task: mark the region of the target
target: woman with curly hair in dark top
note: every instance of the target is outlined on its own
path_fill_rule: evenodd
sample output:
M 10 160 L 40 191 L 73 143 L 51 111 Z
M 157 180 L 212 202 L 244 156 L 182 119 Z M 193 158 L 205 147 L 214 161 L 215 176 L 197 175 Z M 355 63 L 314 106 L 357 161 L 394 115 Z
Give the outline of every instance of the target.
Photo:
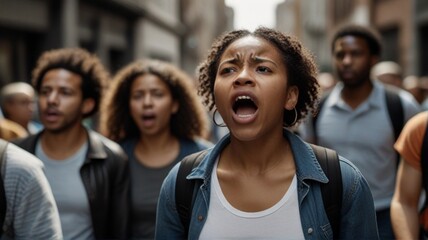
M 165 62 L 153 60 L 143 60 L 134 62 L 120 70 L 114 78 L 104 102 L 101 118 L 101 132 L 114 141 L 119 142 L 129 157 L 130 163 L 131 185 L 131 237 L 139 239 L 149 239 L 154 237 L 154 233 L 157 201 L 161 185 L 165 177 L 172 167 L 185 156 L 206 148 L 211 144 L 201 139 L 207 135 L 208 123 L 206 118 L 207 114 L 197 94 L 191 78 L 179 69 L 171 64 Z
M 213 149 L 209 149 L 199 165 L 194 168 L 186 178 L 195 181 L 196 186 L 193 197 L 193 208 L 189 210 L 190 222 L 189 228 L 185 229 L 184 224 L 180 220 L 176 205 L 176 187 L 179 164 L 173 168 L 165 180 L 159 197 L 156 233 L 156 239 L 261 239 L 333 239 L 332 229 L 325 211 L 320 186 L 328 181 L 317 160 L 311 147 L 286 128 L 292 127 L 313 110 L 318 99 L 317 69 L 311 56 L 297 40 L 280 32 L 267 28 L 259 28 L 252 32 L 242 30 L 232 31 L 223 35 L 214 42 L 207 58 L 199 67 L 199 92 L 207 106 L 218 111 L 230 131 L 230 135 L 226 136 L 217 143 Z M 372 197 L 368 185 L 358 170 L 346 159 L 339 157 L 342 176 L 343 193 L 339 236 L 334 238 L 377 239 L 376 223 Z

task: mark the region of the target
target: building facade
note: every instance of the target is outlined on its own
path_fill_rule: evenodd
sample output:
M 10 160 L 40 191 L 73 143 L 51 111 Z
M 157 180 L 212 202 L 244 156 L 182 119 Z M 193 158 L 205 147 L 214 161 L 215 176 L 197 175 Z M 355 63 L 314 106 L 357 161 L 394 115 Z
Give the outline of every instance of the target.
M 285 21 L 279 15 L 285 15 L 288 10 L 284 10 L 284 6 L 288 5 L 288 8 L 301 9 L 297 11 L 294 9 L 294 18 L 295 26 L 299 29 L 294 29 L 292 33 L 301 38 L 305 45 L 313 51 L 316 57 L 321 70 L 328 71 L 332 70 L 327 66 L 331 65 L 331 53 L 330 40 L 336 28 L 342 24 L 351 22 L 371 26 L 378 30 L 382 36 L 383 52 L 381 60 L 395 61 L 402 66 L 405 75 L 428 75 L 428 46 L 425 46 L 428 39 L 428 1 L 424 0 L 318 0 L 314 1 L 306 0 L 288 0 L 278 6 L 277 19 L 277 28 L 282 29 Z M 325 47 L 320 48 L 318 43 Z
M 224 5 L 224 1 L 210 0 L 197 1 L 175 0 L 59 0 L 52 1 L 46 0 L 0 0 L 0 86 L 13 81 L 29 81 L 35 62 L 42 52 L 51 49 L 66 47 L 82 47 L 98 55 L 113 74 L 121 67 L 133 60 L 147 57 L 159 59 L 174 63 L 180 67 L 184 65 L 189 72 L 193 72 L 203 48 L 212 43 L 213 37 L 228 26 L 223 21 L 231 21 L 225 13 L 231 11 Z M 198 23 L 201 25 L 213 23 L 217 19 L 224 19 L 214 26 L 195 26 L 189 25 L 185 15 L 194 11 L 206 17 L 210 13 L 210 20 Z M 193 41 L 196 47 L 195 51 L 198 57 L 193 62 L 189 62 L 187 55 L 186 44 Z M 197 33 L 194 40 L 189 40 L 189 33 Z M 199 36 L 203 31 L 206 36 Z M 196 21 L 202 21 L 200 16 Z M 214 7 L 204 8 L 208 5 Z

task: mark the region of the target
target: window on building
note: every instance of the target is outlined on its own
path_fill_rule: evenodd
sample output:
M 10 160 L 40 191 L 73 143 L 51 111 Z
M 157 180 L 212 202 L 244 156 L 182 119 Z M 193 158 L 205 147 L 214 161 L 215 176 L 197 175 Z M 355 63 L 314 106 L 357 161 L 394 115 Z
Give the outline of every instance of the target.
M 354 1 L 352 0 L 335 0 L 334 3 L 334 18 L 336 22 L 339 22 L 349 16 L 354 5 Z
M 382 56 L 382 60 L 393 61 L 399 63 L 400 61 L 400 57 L 399 59 L 400 54 L 399 39 L 399 31 L 398 27 L 391 27 L 393 28 L 383 29 L 385 30 L 380 30 L 380 32 L 382 36 L 383 47 Z
M 127 60 L 125 52 L 123 50 L 115 49 L 110 49 L 109 52 L 109 69 L 112 74 L 114 74 L 121 68 L 125 66 L 126 63 L 127 65 Z
M 423 26 L 419 28 L 419 63 L 420 75 L 428 75 L 428 47 L 426 44 L 428 41 L 428 23 L 427 25 L 423 25 Z

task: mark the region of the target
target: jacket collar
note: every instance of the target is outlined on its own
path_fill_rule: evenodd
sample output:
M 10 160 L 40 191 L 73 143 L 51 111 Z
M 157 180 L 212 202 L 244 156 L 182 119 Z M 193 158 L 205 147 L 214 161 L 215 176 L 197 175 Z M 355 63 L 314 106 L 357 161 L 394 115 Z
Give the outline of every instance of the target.
M 311 147 L 299 137 L 292 133 L 288 130 L 284 129 L 283 132 L 284 137 L 288 139 L 290 143 L 296 165 L 296 173 L 298 180 L 303 181 L 312 180 L 324 183 L 329 182 L 316 158 L 314 153 Z M 230 133 L 224 137 L 217 143 L 213 149 L 210 149 L 208 153 L 200 164 L 200 165 L 193 169 L 191 173 L 188 175 L 187 179 L 201 179 L 206 183 L 211 177 L 211 173 L 213 169 L 216 160 L 222 151 L 230 142 Z
M 97 133 L 91 130 L 87 129 L 88 137 L 88 145 L 89 145 L 87 157 L 86 161 L 88 161 L 91 159 L 103 159 L 107 158 L 107 154 L 104 148 L 104 145 L 102 141 L 102 136 L 101 136 Z
M 87 156 L 85 160 L 85 163 L 89 162 L 93 159 L 104 159 L 108 156 L 104 148 L 104 143 L 103 145 L 102 139 L 103 137 L 99 135 L 99 134 L 92 130 L 85 128 L 88 134 L 88 151 Z M 33 153 L 35 152 L 36 144 L 39 140 L 41 135 L 42 135 L 44 130 L 42 130 L 42 131 L 35 135 L 29 137 L 30 147 L 30 148 Z

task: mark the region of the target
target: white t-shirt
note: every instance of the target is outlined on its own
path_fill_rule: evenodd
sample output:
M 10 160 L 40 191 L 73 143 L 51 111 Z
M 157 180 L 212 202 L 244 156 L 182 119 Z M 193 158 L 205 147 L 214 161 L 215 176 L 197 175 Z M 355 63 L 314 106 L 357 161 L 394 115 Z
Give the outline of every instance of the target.
M 241 211 L 233 207 L 227 200 L 223 194 L 219 183 L 216 171 L 218 162 L 217 158 L 212 174 L 210 202 L 207 219 L 200 234 L 200 239 L 304 239 L 300 218 L 300 214 L 298 204 L 297 179 L 295 175 L 289 188 L 280 201 L 270 208 L 257 212 L 247 212 Z

